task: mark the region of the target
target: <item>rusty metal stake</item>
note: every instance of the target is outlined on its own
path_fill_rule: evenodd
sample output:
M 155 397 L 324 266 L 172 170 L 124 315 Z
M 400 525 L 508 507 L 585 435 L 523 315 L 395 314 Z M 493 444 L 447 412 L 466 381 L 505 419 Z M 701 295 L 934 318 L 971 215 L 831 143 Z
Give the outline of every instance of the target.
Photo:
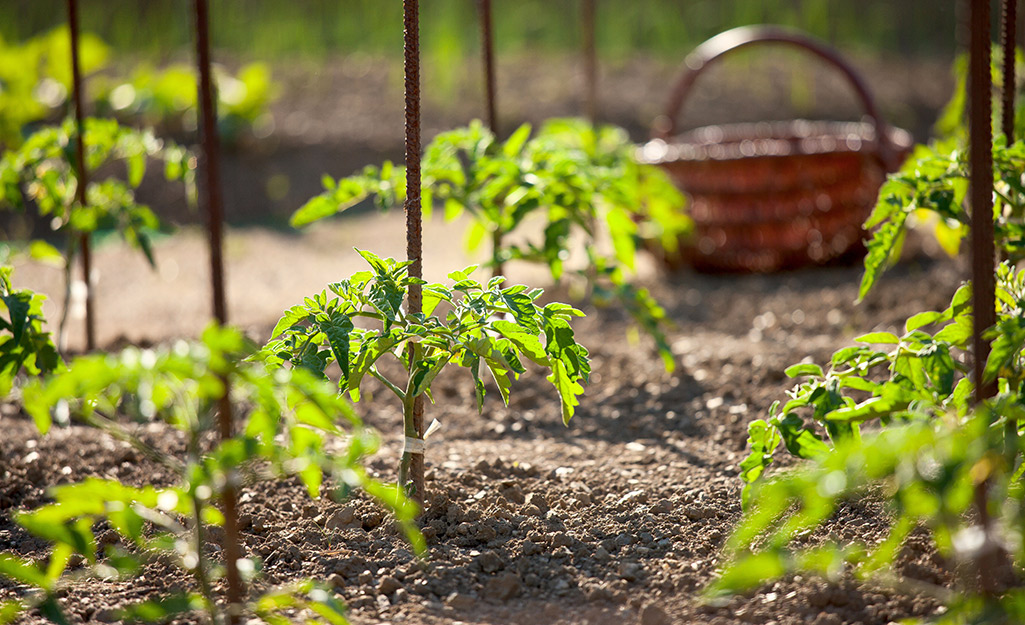
M 79 56 L 79 21 L 77 0 L 68 0 L 68 9 L 72 72 L 72 96 L 74 105 L 77 139 L 76 144 L 77 176 L 76 201 L 83 209 L 87 204 L 88 169 L 85 157 L 84 136 L 85 130 L 83 100 L 83 84 Z M 78 243 L 81 249 L 81 263 L 83 279 L 85 286 L 85 319 L 86 351 L 93 351 L 96 346 L 94 304 L 94 294 L 92 286 L 92 262 L 90 233 L 84 232 L 80 234 Z
M 405 127 L 405 157 L 407 190 L 405 204 L 407 244 L 407 259 L 412 262 L 409 268 L 409 276 L 422 279 L 421 155 L 420 70 L 419 13 L 419 0 L 403 0 L 404 16 Z M 425 500 L 424 471 L 424 453 L 412 453 L 408 464 L 413 498 L 422 508 Z M 414 398 L 411 428 L 406 430 L 406 437 L 423 439 L 423 396 Z M 408 299 L 408 310 L 410 314 L 422 313 L 422 288 L 417 284 L 409 286 Z M 414 342 L 412 349 L 419 350 L 420 345 Z
M 216 119 L 216 112 L 211 72 L 208 0 L 195 0 L 196 41 L 199 76 L 198 92 L 201 122 L 200 127 L 203 157 L 202 168 L 208 214 L 211 257 L 211 274 L 214 316 L 220 325 L 227 324 L 227 311 L 224 284 L 223 255 L 223 209 L 219 165 L 219 141 Z M 237 563 L 241 556 L 238 531 L 238 507 L 235 475 L 231 473 L 221 493 L 223 512 L 225 518 L 223 546 L 227 587 L 227 621 L 231 625 L 241 622 L 244 589 Z M 226 376 L 221 378 L 225 390 L 218 403 L 218 416 L 219 434 L 222 441 L 230 439 L 233 435 L 233 420 L 229 381 Z
M 1016 92 L 1015 60 L 1017 14 L 1017 0 L 1003 0 L 1002 20 L 1003 80 L 1001 129 L 1009 144 L 1014 143 L 1014 104 Z
M 583 57 L 585 88 L 585 105 L 586 115 L 592 124 L 596 124 L 598 115 L 596 34 L 596 0 L 583 0 L 582 21 Z
M 989 345 L 982 334 L 995 323 L 995 279 L 994 270 L 995 254 L 992 200 L 993 182 L 991 108 L 990 29 L 990 13 L 989 0 L 970 0 L 969 11 L 970 44 L 969 49 L 969 129 L 970 185 L 972 264 L 972 284 L 974 325 L 972 343 L 974 360 L 975 402 L 980 403 L 996 393 L 995 382 L 985 382 L 984 371 L 989 352 Z M 975 486 L 974 504 L 986 541 L 975 557 L 980 592 L 990 601 L 998 595 L 1001 575 L 1010 569 L 1008 554 L 993 536 L 993 523 L 989 509 L 989 480 L 983 480 Z
M 996 390 L 995 383 L 984 383 L 983 372 L 989 352 L 989 343 L 982 337 L 983 332 L 995 324 L 995 277 L 994 273 L 995 253 L 992 198 L 993 182 L 991 107 L 990 9 L 987 1 L 972 1 L 970 8 L 969 122 L 970 136 L 970 203 L 972 215 L 971 235 L 972 251 L 973 310 L 975 325 L 973 336 L 975 391 L 976 402 L 994 396 Z
M 481 36 L 481 46 L 485 85 L 486 123 L 493 133 L 498 134 L 498 122 L 496 108 L 496 95 L 491 5 L 491 0 L 478 0 L 478 6 Z

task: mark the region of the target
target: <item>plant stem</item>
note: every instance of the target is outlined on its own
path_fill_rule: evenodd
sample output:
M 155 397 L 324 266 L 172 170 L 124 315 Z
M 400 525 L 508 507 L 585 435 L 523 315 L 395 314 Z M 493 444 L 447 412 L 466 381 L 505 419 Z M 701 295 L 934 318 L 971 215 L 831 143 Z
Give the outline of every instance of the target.
M 414 421 L 414 408 L 415 398 L 411 396 L 407 387 L 407 392 L 403 399 L 403 424 L 404 436 L 410 438 L 417 438 L 418 436 Z M 409 480 L 410 469 L 414 454 L 408 451 L 404 451 L 400 461 L 398 484 L 401 489 L 407 489 L 407 484 Z
M 72 270 L 74 263 L 76 247 L 76 239 L 73 232 L 69 231 L 68 235 L 67 252 L 65 259 L 64 274 L 64 298 L 62 307 L 61 316 L 58 326 L 57 346 L 62 355 L 66 350 L 66 324 L 69 316 L 71 292 Z
M 201 592 L 206 600 L 208 613 L 211 623 L 216 625 L 218 618 L 214 596 L 209 581 L 203 551 L 204 534 L 202 519 L 202 502 L 196 494 L 195 488 L 190 488 L 192 501 L 194 509 L 194 535 L 196 556 L 197 560 L 194 573 Z M 190 433 L 189 444 L 189 455 L 191 463 L 199 463 L 199 441 L 198 430 L 194 428 Z

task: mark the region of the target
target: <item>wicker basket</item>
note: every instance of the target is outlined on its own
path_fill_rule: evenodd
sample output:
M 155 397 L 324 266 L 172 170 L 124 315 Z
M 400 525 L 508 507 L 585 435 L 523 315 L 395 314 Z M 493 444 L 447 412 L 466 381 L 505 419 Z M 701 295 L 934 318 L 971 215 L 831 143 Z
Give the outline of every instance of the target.
M 665 115 L 656 122 L 655 138 L 640 149 L 641 160 L 664 167 L 689 199 L 688 211 L 695 223 L 695 234 L 681 243 L 682 257 L 666 259 L 670 267 L 688 263 L 699 271 L 766 272 L 826 262 L 863 251 L 861 225 L 870 212 L 886 174 L 897 169 L 910 150 L 912 140 L 908 132 L 886 125 L 861 79 L 831 48 L 801 33 L 774 27 L 745 27 L 728 31 L 708 40 L 687 57 L 685 71 L 675 85 Z M 781 122 L 711 126 L 676 134 L 676 118 L 695 80 L 708 65 L 734 49 L 765 43 L 791 44 L 828 62 L 848 79 L 865 109 L 868 122 L 816 122 L 800 120 Z

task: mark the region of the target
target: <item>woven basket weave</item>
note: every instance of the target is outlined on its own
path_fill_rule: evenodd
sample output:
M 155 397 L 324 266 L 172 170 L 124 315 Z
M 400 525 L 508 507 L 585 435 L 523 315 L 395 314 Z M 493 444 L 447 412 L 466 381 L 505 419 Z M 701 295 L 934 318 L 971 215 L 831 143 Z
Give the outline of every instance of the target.
M 672 267 L 687 262 L 700 271 L 767 272 L 825 262 L 863 250 L 861 225 L 868 216 L 887 172 L 896 171 L 913 144 L 908 132 L 884 124 L 862 80 L 831 48 L 802 34 L 774 27 L 744 27 L 722 33 L 698 47 L 687 59 L 686 68 L 674 88 L 666 114 L 656 122 L 656 137 L 640 149 L 641 160 L 662 166 L 689 198 L 688 212 L 695 222 L 695 235 L 682 243 L 682 257 L 666 259 Z M 868 122 L 815 122 L 802 120 L 711 126 L 676 134 L 676 118 L 696 78 L 710 64 L 732 50 L 762 43 L 792 44 L 830 63 L 850 81 L 865 110 Z

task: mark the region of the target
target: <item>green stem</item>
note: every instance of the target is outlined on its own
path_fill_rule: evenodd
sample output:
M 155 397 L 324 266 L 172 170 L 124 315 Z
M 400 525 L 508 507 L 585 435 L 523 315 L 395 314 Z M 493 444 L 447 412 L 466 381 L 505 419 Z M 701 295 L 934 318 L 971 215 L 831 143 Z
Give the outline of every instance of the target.
M 219 621 L 214 596 L 209 580 L 206 561 L 203 555 L 204 531 L 202 517 L 202 503 L 196 492 L 194 485 L 189 488 L 193 505 L 194 541 L 195 541 L 196 563 L 194 574 L 206 604 L 211 624 L 215 624 Z M 199 463 L 199 431 L 194 428 L 190 431 L 188 450 L 189 459 L 190 463 Z
M 398 386 L 393 383 L 377 370 L 376 365 L 368 369 L 372 376 L 376 378 L 397 396 L 401 401 L 405 402 L 405 394 Z
M 408 391 L 403 398 L 403 428 L 405 437 L 414 438 L 418 437 L 415 427 L 413 417 L 413 411 L 414 399 Z M 400 463 L 398 481 L 399 488 L 405 490 L 409 479 L 409 471 L 413 454 L 408 451 L 404 451 L 401 458 Z

